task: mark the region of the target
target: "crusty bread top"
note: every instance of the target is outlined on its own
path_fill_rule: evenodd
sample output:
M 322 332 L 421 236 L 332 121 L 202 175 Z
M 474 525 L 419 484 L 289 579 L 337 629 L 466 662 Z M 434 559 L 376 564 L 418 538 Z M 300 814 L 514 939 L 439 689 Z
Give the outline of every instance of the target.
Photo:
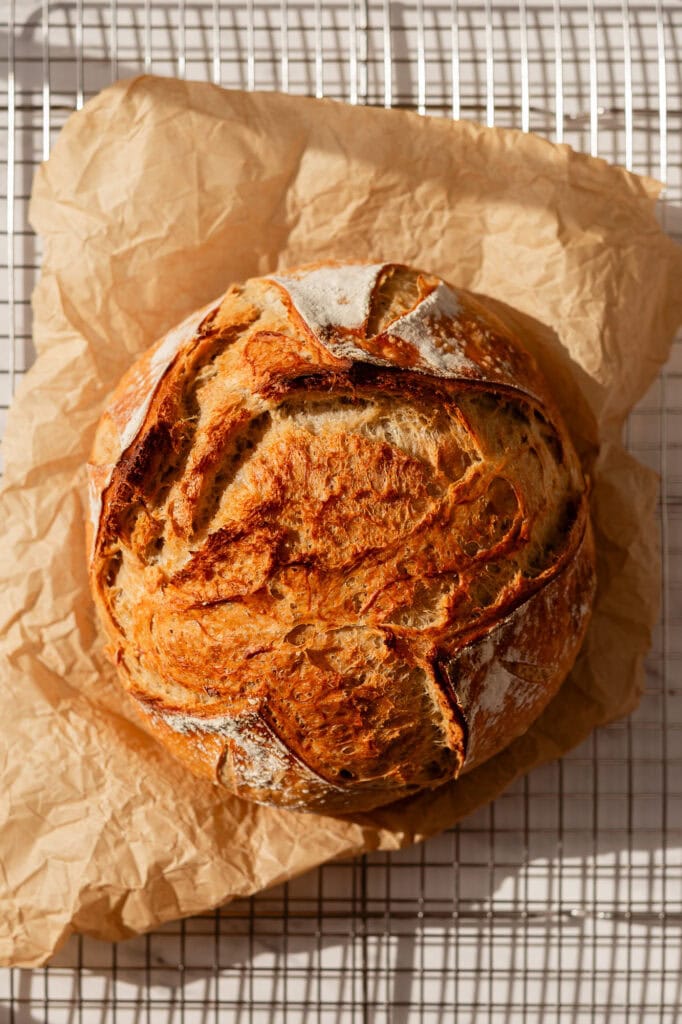
M 375 805 L 454 776 L 499 749 L 532 720 L 566 675 L 585 630 L 593 588 L 593 561 L 585 485 L 576 455 L 541 376 L 529 355 L 474 297 L 433 277 L 396 264 L 329 264 L 249 281 L 188 320 L 140 359 L 123 379 L 99 425 L 91 465 L 91 582 L 122 678 L 155 729 L 187 762 L 249 797 L 292 805 L 347 810 Z

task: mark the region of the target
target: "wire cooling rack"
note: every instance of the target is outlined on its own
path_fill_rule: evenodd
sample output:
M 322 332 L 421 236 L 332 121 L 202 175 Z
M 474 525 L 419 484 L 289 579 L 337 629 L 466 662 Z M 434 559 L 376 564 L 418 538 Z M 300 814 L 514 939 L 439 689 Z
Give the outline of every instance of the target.
M 320 1024 L 433 1024 L 437 1022 L 634 1022 L 670 1024 L 682 1021 L 682 347 L 677 342 L 671 362 L 627 425 L 630 450 L 661 474 L 660 524 L 665 566 L 662 618 L 648 662 L 646 694 L 636 715 L 599 731 L 577 751 L 521 780 L 490 807 L 419 847 L 323 867 L 296 882 L 117 946 L 75 937 L 45 970 L 0 970 L 0 1024 L 126 1024 L 311 1021 Z M 31 179 L 68 115 L 109 81 L 143 71 L 212 80 L 227 86 L 273 88 L 529 129 L 668 181 L 660 212 L 664 227 L 679 238 L 682 228 L 682 4 L 668 0 L 656 2 L 408 2 L 194 2 L 10 1 L 1 29 L 3 106 L 0 125 L 3 165 L 0 392 L 3 419 L 15 386 L 33 358 L 29 298 L 40 264 L 40 245 L 26 222 Z

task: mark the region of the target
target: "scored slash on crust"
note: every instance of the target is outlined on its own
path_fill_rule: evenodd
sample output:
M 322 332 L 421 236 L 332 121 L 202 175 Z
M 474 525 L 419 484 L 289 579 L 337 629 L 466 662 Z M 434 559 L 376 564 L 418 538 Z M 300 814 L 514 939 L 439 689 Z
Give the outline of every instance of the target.
M 210 304 L 193 313 L 144 354 L 132 367 L 124 379 L 125 385 L 117 390 L 118 398 L 108 406 L 107 412 L 114 422 L 118 433 L 119 447 L 118 458 L 126 452 L 137 436 L 143 424 L 158 385 L 179 351 L 194 340 L 200 325 L 218 307 L 219 301 Z M 100 517 L 102 495 L 109 483 L 118 460 L 103 464 L 88 463 L 89 518 L 93 528 L 90 556 L 92 561 Z
M 366 334 L 373 301 L 386 273 L 398 266 L 394 264 L 345 264 L 319 267 L 289 275 L 273 275 L 270 279 L 280 287 L 305 328 L 333 355 L 340 359 L 394 368 L 407 369 L 431 375 L 506 386 L 537 398 L 530 378 L 523 372 L 526 368 L 510 347 L 501 353 L 490 349 L 472 358 L 467 340 L 454 334 L 452 329 L 463 309 L 457 291 L 443 281 L 421 277 L 422 284 L 418 301 L 401 315 L 388 319 L 379 335 L 388 337 L 380 349 Z

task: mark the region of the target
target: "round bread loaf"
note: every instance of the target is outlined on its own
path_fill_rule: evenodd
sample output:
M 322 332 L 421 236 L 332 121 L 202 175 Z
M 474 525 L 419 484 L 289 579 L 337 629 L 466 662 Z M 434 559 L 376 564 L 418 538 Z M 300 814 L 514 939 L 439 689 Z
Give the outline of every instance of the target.
M 91 585 L 121 680 L 152 732 L 192 769 L 242 797 L 293 808 L 342 813 L 370 809 L 453 779 L 498 752 L 528 728 L 560 686 L 575 659 L 587 626 L 596 582 L 585 478 L 561 418 L 534 361 L 497 318 L 470 294 L 404 265 L 329 263 L 248 281 L 189 318 L 141 357 L 121 381 L 99 423 L 90 466 L 91 522 L 89 532 Z

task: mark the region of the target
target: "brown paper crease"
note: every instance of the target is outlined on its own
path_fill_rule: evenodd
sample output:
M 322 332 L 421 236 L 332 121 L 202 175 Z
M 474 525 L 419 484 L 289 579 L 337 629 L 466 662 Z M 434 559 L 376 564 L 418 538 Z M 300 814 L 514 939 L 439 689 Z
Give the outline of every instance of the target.
M 43 962 L 74 929 L 107 939 L 121 938 L 292 877 L 331 858 L 404 845 L 438 831 L 495 796 L 519 774 L 577 744 L 593 727 L 633 708 L 641 689 L 643 660 L 657 612 L 659 569 L 655 522 L 656 478 L 624 452 L 619 440 L 622 420 L 667 357 L 672 333 L 682 317 L 682 259 L 654 218 L 657 184 L 531 135 L 275 94 L 231 93 L 209 85 L 143 77 L 108 88 L 71 117 L 35 180 L 30 217 L 44 244 L 44 268 L 34 297 L 36 362 L 15 396 L 4 446 L 6 473 L 0 503 L 6 538 L 0 554 L 0 632 L 3 657 L 0 720 L 3 783 L 0 810 L 0 963 L 29 965 Z M 585 648 L 569 680 L 533 728 L 500 755 L 458 783 L 353 820 L 313 817 L 243 803 L 189 775 L 138 726 L 106 663 L 87 588 L 83 523 L 86 461 L 97 419 L 107 394 L 131 361 L 169 327 L 223 292 L 230 282 L 322 257 L 407 261 L 492 298 L 525 335 L 547 369 L 593 481 L 593 510 L 599 548 L 599 598 Z

